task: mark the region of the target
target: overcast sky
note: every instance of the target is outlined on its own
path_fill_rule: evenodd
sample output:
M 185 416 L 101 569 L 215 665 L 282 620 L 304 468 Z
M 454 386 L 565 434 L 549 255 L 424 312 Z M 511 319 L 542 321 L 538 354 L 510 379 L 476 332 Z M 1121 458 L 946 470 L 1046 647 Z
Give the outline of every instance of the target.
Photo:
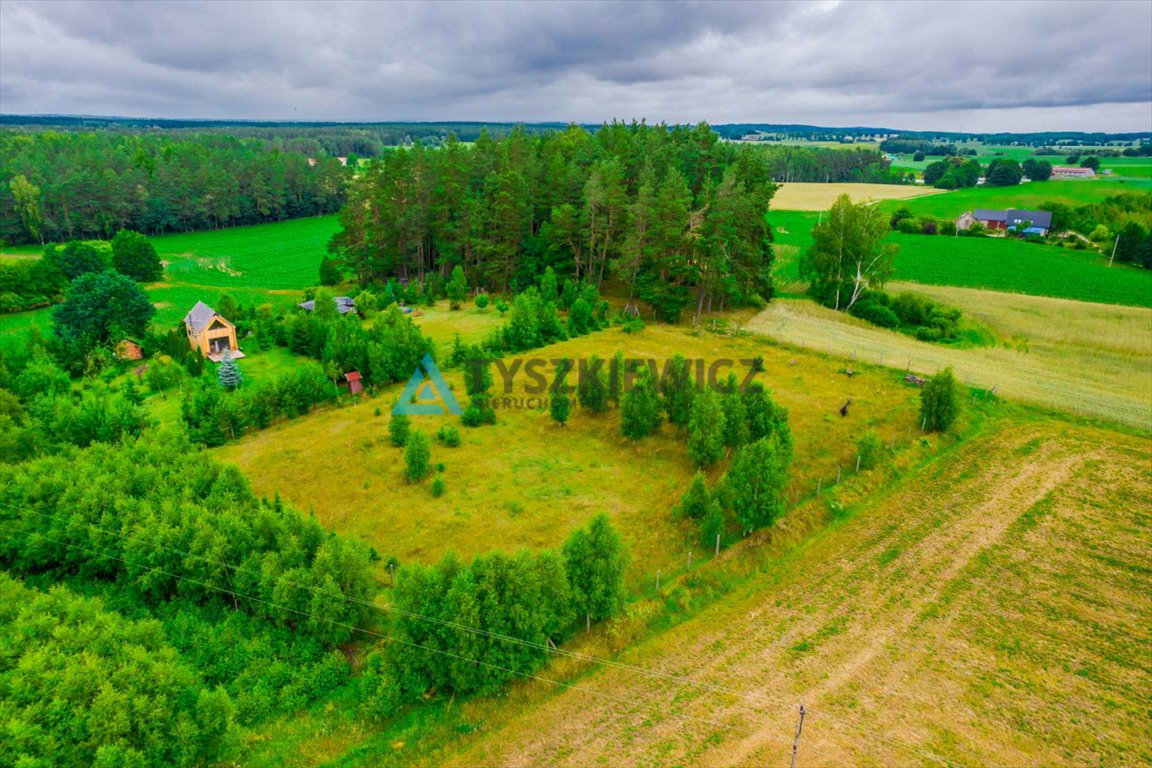
M 977 131 L 1087 130 L 1152 131 L 1152 2 L 949 2 L 525 3 L 223 2 L 39 2 L 0 0 L 0 111 L 10 114 L 51 113 L 155 117 L 388 121 L 403 120 L 566 121 L 645 118 L 650 122 L 755 122 Z

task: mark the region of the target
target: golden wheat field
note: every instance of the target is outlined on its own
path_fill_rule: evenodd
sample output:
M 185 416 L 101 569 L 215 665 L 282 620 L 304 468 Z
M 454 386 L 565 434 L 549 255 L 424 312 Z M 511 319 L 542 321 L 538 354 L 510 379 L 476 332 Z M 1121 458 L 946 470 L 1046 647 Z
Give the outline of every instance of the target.
M 945 191 L 919 185 L 902 185 L 855 183 L 825 183 L 789 182 L 780 185 L 773 197 L 771 206 L 773 210 L 816 211 L 829 209 L 836 198 L 843 194 L 849 195 L 853 201 L 907 199 L 942 193 Z
M 457 744 L 437 757 L 450 765 L 612 765 L 622 753 L 633 763 L 653 765 L 787 765 L 801 702 L 807 710 L 800 752 L 801 765 L 997 764 L 1002 765 L 1138 764 L 1148 760 L 1146 714 L 1152 702 L 1152 670 L 1146 651 L 1152 639 L 1152 580 L 1146 567 L 1150 547 L 1144 534 L 1151 520 L 1152 448 L 1147 440 L 1052 419 L 1021 423 L 997 422 L 993 429 L 930 462 L 924 469 L 861 504 L 847 518 L 771 562 L 741 592 L 619 658 L 665 678 L 614 667 L 581 679 L 581 686 Z
M 1152 310 L 957 288 L 941 288 L 895 283 L 893 290 L 909 289 L 945 301 L 987 324 L 1002 338 L 994 347 L 960 349 L 924 342 L 886 330 L 804 300 L 780 299 L 745 324 L 746 329 L 790 344 L 851 359 L 929 375 L 951 365 L 960 381 L 985 389 L 995 388 L 998 396 L 1121 423 L 1152 432 Z

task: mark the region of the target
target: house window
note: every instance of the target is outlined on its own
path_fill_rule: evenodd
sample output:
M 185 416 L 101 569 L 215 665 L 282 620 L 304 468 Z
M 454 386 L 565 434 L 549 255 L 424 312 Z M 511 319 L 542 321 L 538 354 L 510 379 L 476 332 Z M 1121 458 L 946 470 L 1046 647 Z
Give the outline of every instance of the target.
M 209 344 L 211 353 L 219 353 L 230 348 L 229 338 L 225 337 L 216 338 L 210 339 Z

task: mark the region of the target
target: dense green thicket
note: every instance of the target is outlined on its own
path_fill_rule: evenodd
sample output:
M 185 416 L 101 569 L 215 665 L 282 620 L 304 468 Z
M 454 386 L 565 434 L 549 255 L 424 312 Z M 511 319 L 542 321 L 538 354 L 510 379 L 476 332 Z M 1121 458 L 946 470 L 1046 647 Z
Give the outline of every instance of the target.
M 753 381 L 743 393 L 737 390 L 733 376 L 720 395 L 707 389 L 693 397 L 689 441 L 689 453 L 698 464 L 716 463 L 725 448 L 733 452 L 731 463 L 714 490 L 710 490 L 702 473 L 697 473 L 675 512 L 700 523 L 704 545 L 712 546 L 717 536 L 732 528 L 745 532 L 772 525 L 784 512 L 786 504 L 785 492 L 790 473 L 794 442 L 786 410 L 776 404 L 762 384 Z
M 45 246 L 42 258 L 10 261 L 0 261 L 0 312 L 22 311 L 59 302 L 70 283 L 88 274 L 112 271 L 138 282 L 150 282 L 160 279 L 162 268 L 154 247 L 143 235 L 129 230 L 120 230 L 110 243 L 105 241 L 70 241 L 63 244 Z
M 7 531 L 0 543 L 0 565 L 12 573 L 115 582 L 119 591 L 131 593 L 145 604 L 159 605 L 176 599 L 205 605 L 224 601 L 240 610 L 328 644 L 343 642 L 364 618 L 364 608 L 342 598 L 368 599 L 374 586 L 368 575 L 369 553 L 363 546 L 325 532 L 314 519 L 256 498 L 239 470 L 216 464 L 179 435 L 159 433 L 125 446 L 95 445 L 88 449 L 35 459 L 21 464 L 0 466 L 0 521 Z M 232 591 L 266 602 L 229 597 Z
M 469 150 L 453 140 L 437 151 L 418 146 L 393 152 L 361 173 L 350 187 L 348 204 L 341 213 L 342 231 L 333 239 L 333 249 L 361 283 L 382 282 L 398 274 L 424 280 L 432 273 L 443 278 L 462 265 L 470 284 L 492 290 L 521 289 L 533 284 L 547 265 L 578 282 L 599 283 L 611 275 L 621 279 L 630 295 L 647 301 L 663 319 L 675 320 L 694 298 L 697 315 L 714 304 L 767 300 L 772 296 L 770 232 L 764 216 L 775 188 L 766 156 L 755 148 L 724 143 L 706 124 L 691 128 L 612 123 L 592 134 L 578 127 L 535 137 L 520 129 L 497 141 L 483 134 Z
M 401 569 L 394 600 L 395 638 L 388 649 L 393 671 L 406 697 L 419 697 L 430 690 L 459 693 L 494 692 L 506 683 L 540 668 L 548 655 L 549 642 L 558 643 L 579 627 L 614 616 L 623 608 L 623 576 L 628 560 L 627 548 L 606 517 L 599 514 L 586 529 L 577 529 L 560 551 L 482 554 L 467 566 L 450 554 L 434 566 L 410 565 Z
M 211 763 L 226 756 L 234 743 L 234 706 L 227 692 L 207 687 L 192 666 L 168 642 L 159 621 L 133 621 L 105 609 L 99 600 L 78 596 L 59 586 L 45 593 L 24 587 L 20 582 L 0 572 L 0 696 L 0 762 L 25 768 L 60 766 L 127 768 L 155 765 L 193 766 Z
M 1109 197 L 1100 202 L 1074 207 L 1062 203 L 1048 202 L 1041 204 L 1040 209 L 1052 211 L 1052 230 L 1059 233 L 1068 230 L 1091 235 L 1110 256 L 1114 246 L 1116 261 L 1152 269 L 1152 194 L 1146 193 L 1126 193 Z
M 307 155 L 273 148 L 261 140 L 212 135 L 173 136 L 152 134 L 136 135 L 45 131 L 31 134 L 0 130 L 0 154 L 5 158 L 0 173 L 0 236 L 6 242 L 45 242 L 85 238 L 111 238 L 121 227 L 147 233 L 198 230 L 336 212 L 344 200 L 344 185 L 350 173 L 335 158 L 320 156 L 312 166 Z

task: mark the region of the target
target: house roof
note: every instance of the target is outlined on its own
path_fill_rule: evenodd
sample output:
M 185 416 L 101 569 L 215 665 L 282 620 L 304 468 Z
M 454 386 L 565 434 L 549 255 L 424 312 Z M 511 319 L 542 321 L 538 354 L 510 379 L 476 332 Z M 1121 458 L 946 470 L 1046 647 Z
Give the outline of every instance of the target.
M 1009 227 L 1023 221 L 1030 221 L 1033 226 L 1048 229 L 1051 225 L 1052 213 L 1048 211 L 1013 209 L 1004 210 L 986 209 L 976 209 L 973 213 L 974 218 L 981 221 L 1005 222 Z
M 1052 213 L 1048 211 L 1030 210 L 1017 210 L 1009 209 L 1007 212 L 1006 222 L 1010 227 L 1024 221 L 1030 221 L 1032 227 L 1047 229 L 1051 226 L 1052 217 Z
M 354 299 L 342 296 L 334 298 L 339 314 L 345 314 L 349 312 L 355 311 Z M 308 300 L 297 305 L 307 311 L 314 311 L 315 305 L 314 300 Z
M 205 328 L 208 324 L 217 314 L 212 308 L 200 301 L 198 301 L 185 317 L 185 322 L 193 331 L 198 333 Z

